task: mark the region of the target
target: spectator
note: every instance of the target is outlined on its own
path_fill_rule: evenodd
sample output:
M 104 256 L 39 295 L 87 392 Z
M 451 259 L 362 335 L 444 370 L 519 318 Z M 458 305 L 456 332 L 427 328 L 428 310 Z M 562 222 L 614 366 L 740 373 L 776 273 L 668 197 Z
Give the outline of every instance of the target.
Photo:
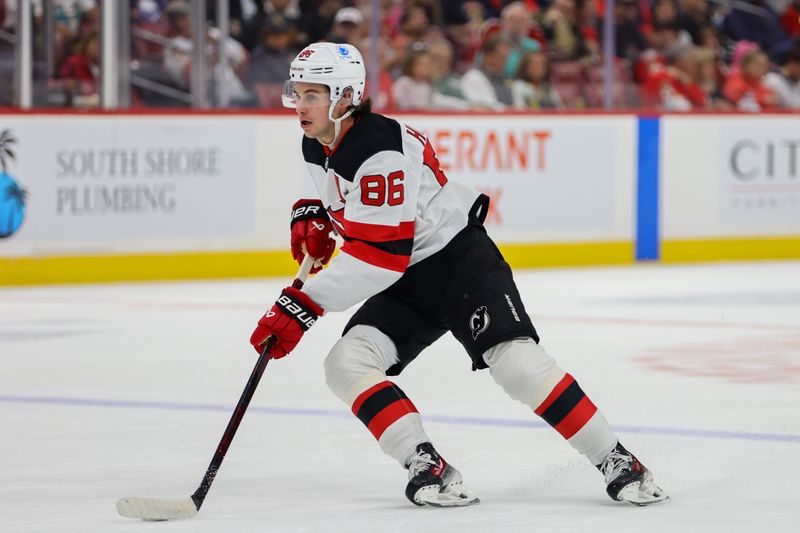
M 326 39 L 329 42 L 354 45 L 365 36 L 365 28 L 363 15 L 357 8 L 351 7 L 344 7 L 338 11 L 334 17 L 331 31 Z
M 666 67 L 667 61 L 666 55 L 667 51 L 677 45 L 679 41 L 677 24 L 673 23 L 659 23 L 654 25 L 652 31 L 649 36 L 650 47 L 640 55 L 633 68 L 634 81 L 645 84 L 650 78 L 652 74 L 657 72 Z
M 64 25 L 71 34 L 79 34 L 79 26 L 84 19 L 84 13 L 91 11 L 95 11 L 94 20 L 96 20 L 97 0 L 62 0 L 59 2 L 54 2 L 54 11 L 53 15 L 56 25 Z M 82 37 L 86 37 L 85 33 Z
M 168 5 L 166 11 L 173 36 L 164 54 L 164 67 L 178 87 L 188 89 L 190 85 L 193 46 L 188 3 L 184 0 L 173 0 Z M 228 94 L 235 105 L 250 104 L 252 97 L 246 89 L 239 76 L 245 72 L 247 67 L 247 53 L 243 46 L 229 37 L 224 46 L 228 61 L 224 67 L 217 61 L 218 41 L 221 33 L 215 28 L 209 28 L 207 37 L 208 47 L 206 54 L 210 65 L 208 82 L 222 78 L 226 86 Z
M 273 14 L 264 20 L 261 29 L 261 42 L 253 49 L 246 75 L 246 85 L 252 89 L 257 84 L 278 84 L 282 86 L 288 75 L 290 64 L 297 51 L 292 46 L 292 25 L 282 14 Z
M 697 66 L 695 71 L 694 82 L 705 94 L 707 107 L 717 110 L 724 111 L 732 109 L 731 104 L 722 96 L 722 84 L 725 78 L 720 78 L 718 72 L 716 63 L 717 59 L 715 52 L 707 48 L 699 47 L 695 47 L 692 52 L 694 54 Z
M 586 42 L 582 31 L 577 22 L 576 0 L 554 0 L 544 14 L 540 25 L 544 32 L 547 42 L 547 46 L 554 60 L 593 60 L 592 53 Z
M 505 6 L 501 13 L 501 32 L 511 45 L 511 50 L 505 68 L 504 73 L 507 78 L 512 78 L 515 74 L 520 61 L 523 55 L 528 52 L 541 50 L 543 45 L 528 36 L 536 27 L 532 14 L 521 1 L 515 1 Z
M 453 48 L 449 41 L 442 39 L 433 42 L 429 47 L 429 51 L 433 60 L 435 73 L 435 81 L 434 86 L 437 91 L 444 95 L 464 100 L 466 98 L 461 88 L 460 78 L 453 71 L 454 59 Z
M 560 109 L 565 108 L 557 91 L 550 82 L 550 72 L 549 63 L 545 52 L 540 50 L 526 53 L 522 58 L 518 66 L 516 77 L 511 86 L 513 101 L 513 107 L 517 109 Z
M 667 23 L 676 24 L 678 23 L 678 9 L 675 0 L 654 0 L 652 7 L 652 21 L 654 25 Z
M 679 28 L 690 36 L 694 44 L 699 45 L 701 40 L 700 30 L 710 24 L 710 12 L 708 8 L 707 0 L 680 0 L 680 10 L 677 17 L 677 23 Z
M 717 86 L 721 87 L 728 75 L 729 68 L 724 58 L 724 50 L 721 44 L 718 32 L 715 27 L 708 25 L 699 29 L 699 45 L 702 49 L 707 50 L 712 54 L 714 66 L 714 74 Z
M 640 13 L 638 0 L 617 0 L 615 3 L 614 13 L 615 19 L 615 53 L 618 58 L 627 60 L 634 62 L 647 47 L 647 42 L 639 27 L 639 21 Z
M 302 13 L 302 21 L 300 25 L 301 31 L 307 34 L 308 42 L 317 42 L 323 40 L 330 33 L 334 16 L 341 9 L 345 6 L 345 0 L 300 0 L 300 9 Z
M 99 55 L 97 32 L 85 36 L 76 43 L 71 54 L 66 58 L 59 71 L 62 86 L 66 94 L 68 105 L 85 106 L 95 106 L 98 102 L 98 84 L 99 70 L 98 59 Z
M 398 109 L 453 110 L 464 110 L 470 107 L 469 103 L 465 100 L 443 95 L 436 90 L 433 84 L 435 73 L 433 59 L 426 48 L 417 48 L 408 55 L 402 67 L 402 76 L 395 81 L 393 87 L 393 98 Z
M 751 111 L 757 111 L 774 108 L 779 104 L 775 93 L 764 83 L 763 78 L 770 68 L 770 63 L 768 57 L 763 51 L 756 49 L 745 53 L 741 60 L 740 66 L 738 70 L 730 74 L 723 87 L 723 96 L 740 110 Z
M 468 101 L 477 106 L 482 106 L 496 110 L 502 110 L 513 104 L 510 86 L 503 74 L 511 47 L 510 43 L 501 35 L 492 35 L 484 43 L 481 49 L 481 60 L 479 64 L 465 73 L 461 81 L 461 88 Z
M 798 44 L 787 54 L 781 60 L 781 66 L 779 70 L 775 72 L 771 72 L 767 74 L 764 81 L 765 85 L 771 89 L 777 97 L 778 103 L 781 107 L 800 110 L 800 44 Z
M 422 5 L 412 4 L 406 8 L 401 18 L 400 25 L 400 32 L 394 45 L 396 49 L 409 49 L 415 44 L 420 44 L 427 45 L 434 40 L 442 38 L 443 36 L 440 30 L 432 24 L 432 15 L 429 9 Z
M 392 95 L 392 89 L 394 81 L 390 75 L 387 67 L 390 59 L 390 49 L 385 40 L 379 39 L 377 43 L 373 44 L 370 38 L 366 38 L 361 41 L 357 47 L 362 53 L 366 69 L 368 82 L 365 91 L 365 95 L 371 99 L 373 104 L 373 109 L 377 110 L 394 108 L 394 103 Z M 369 81 L 372 73 L 372 69 L 377 67 L 378 78 L 377 87 L 372 87 Z
M 787 38 L 779 19 L 777 15 L 765 0 L 746 0 L 755 9 L 746 11 L 734 8 L 725 18 L 722 27 L 722 31 L 731 41 L 740 41 L 745 40 L 754 42 L 767 53 L 776 53 L 786 45 Z
M 800 0 L 793 0 L 786 8 L 783 12 L 780 18 L 781 24 L 787 36 L 791 38 L 796 38 L 800 37 Z
M 303 15 L 298 0 L 241 0 L 243 17 L 246 21 L 245 39 L 244 44 L 250 50 L 262 42 L 261 29 L 268 19 L 276 15 L 282 16 L 288 23 L 292 31 L 291 36 L 291 46 L 301 48 L 308 42 L 308 35 L 300 29 L 302 25 Z M 249 4 L 256 4 L 252 7 L 245 8 Z
M 698 65 L 697 60 L 696 49 L 693 45 L 684 43 L 677 43 L 666 52 L 667 67 L 653 69 L 646 81 L 643 90 L 650 102 L 656 102 L 662 109 L 674 111 L 686 111 L 706 108 L 709 103 L 705 93 L 696 83 Z
M 155 23 L 160 19 L 166 6 L 166 0 L 130 0 L 130 12 L 132 23 Z
M 447 38 L 453 45 L 453 71 L 458 74 L 462 74 L 473 66 L 476 54 L 480 47 L 481 43 L 479 29 L 479 22 L 470 18 L 462 3 L 458 0 L 441 0 L 443 9 L 444 29 Z

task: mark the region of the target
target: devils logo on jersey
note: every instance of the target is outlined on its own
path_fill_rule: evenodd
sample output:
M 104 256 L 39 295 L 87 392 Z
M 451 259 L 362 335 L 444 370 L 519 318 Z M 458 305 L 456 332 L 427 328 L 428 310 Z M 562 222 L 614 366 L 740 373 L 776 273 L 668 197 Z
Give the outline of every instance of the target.
M 490 323 L 490 318 L 486 306 L 481 306 L 472 314 L 469 320 L 469 325 L 471 329 L 473 338 L 474 340 L 487 329 Z

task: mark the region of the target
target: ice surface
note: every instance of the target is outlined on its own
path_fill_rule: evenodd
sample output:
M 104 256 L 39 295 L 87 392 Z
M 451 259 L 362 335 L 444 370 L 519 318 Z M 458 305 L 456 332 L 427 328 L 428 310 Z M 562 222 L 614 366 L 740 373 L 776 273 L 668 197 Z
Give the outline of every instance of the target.
M 670 503 L 644 508 L 627 507 L 606 498 L 601 475 L 556 434 L 523 406 L 507 398 L 486 372 L 470 372 L 468 359 L 450 335 L 426 351 L 396 381 L 418 407 L 439 451 L 462 471 L 467 483 L 483 501 L 479 506 L 451 509 L 416 508 L 404 499 L 405 471 L 380 451 L 370 434 L 325 387 L 321 363 L 351 312 L 321 318 L 292 355 L 270 365 L 201 512 L 190 520 L 152 524 L 118 517 L 113 504 L 122 496 L 185 498 L 197 488 L 256 358 L 247 341 L 255 322 L 288 279 L 9 288 L 0 291 L 0 532 L 297 532 L 647 531 L 798 531 L 800 517 L 800 262 L 673 266 L 643 265 L 617 268 L 527 271 L 515 274 L 528 309 L 548 351 L 578 380 L 630 449 L 654 472 L 656 481 L 673 497 Z

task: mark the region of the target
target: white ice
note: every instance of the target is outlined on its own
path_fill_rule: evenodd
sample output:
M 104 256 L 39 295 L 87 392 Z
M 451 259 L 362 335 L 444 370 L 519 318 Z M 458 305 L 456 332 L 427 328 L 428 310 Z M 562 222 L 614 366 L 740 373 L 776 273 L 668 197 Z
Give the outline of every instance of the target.
M 471 372 L 467 356 L 449 335 L 427 350 L 396 381 L 418 407 L 439 451 L 462 471 L 468 484 L 483 500 L 477 507 L 450 509 L 415 508 L 402 495 L 407 473 L 380 451 L 371 435 L 325 387 L 321 362 L 351 313 L 332 314 L 321 319 L 291 356 L 271 363 L 200 514 L 189 520 L 149 524 L 119 517 L 113 505 L 122 496 L 184 498 L 197 488 L 256 358 L 247 341 L 255 322 L 287 281 L 280 279 L 9 288 L 0 290 L 0 532 L 312 532 L 633 531 L 650 533 L 685 531 L 800 531 L 800 262 L 777 262 L 674 266 L 642 265 L 626 267 L 527 271 L 515 274 L 526 305 L 549 352 L 574 375 L 626 444 L 654 472 L 656 481 L 671 495 L 671 502 L 638 509 L 609 500 L 600 473 L 525 407 L 507 398 L 486 372 Z

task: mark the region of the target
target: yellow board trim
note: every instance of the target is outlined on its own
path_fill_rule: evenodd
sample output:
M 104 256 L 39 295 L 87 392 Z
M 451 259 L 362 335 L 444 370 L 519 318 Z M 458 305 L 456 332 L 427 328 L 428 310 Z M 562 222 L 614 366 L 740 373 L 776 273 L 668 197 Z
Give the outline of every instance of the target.
M 59 256 L 12 258 L 0 258 L 0 285 L 26 285 L 68 283 L 93 283 L 102 282 L 228 278 L 233 277 L 289 276 L 296 272 L 297 267 L 288 251 L 261 251 L 257 252 L 220 252 L 157 254 L 79 256 Z
M 744 239 L 740 238 L 725 239 L 721 238 L 697 240 L 664 240 L 661 245 L 661 261 L 666 262 L 716 261 L 721 260 L 756 260 L 779 259 L 800 259 L 800 237 L 761 237 Z
M 0 258 L 0 286 L 76 283 L 92 283 L 132 281 L 202 279 L 275 276 L 289 277 L 296 273 L 297 266 L 287 251 L 254 251 L 78 256 L 56 256 Z M 632 263 L 634 256 L 634 245 L 629 242 L 590 242 L 592 243 L 524 244 L 502 245 L 500 249 L 512 267 L 519 268 L 601 265 Z
M 583 242 L 579 243 L 518 244 L 507 244 L 498 246 L 506 260 L 513 268 L 530 268 L 626 264 L 634 262 L 635 250 L 633 242 Z

